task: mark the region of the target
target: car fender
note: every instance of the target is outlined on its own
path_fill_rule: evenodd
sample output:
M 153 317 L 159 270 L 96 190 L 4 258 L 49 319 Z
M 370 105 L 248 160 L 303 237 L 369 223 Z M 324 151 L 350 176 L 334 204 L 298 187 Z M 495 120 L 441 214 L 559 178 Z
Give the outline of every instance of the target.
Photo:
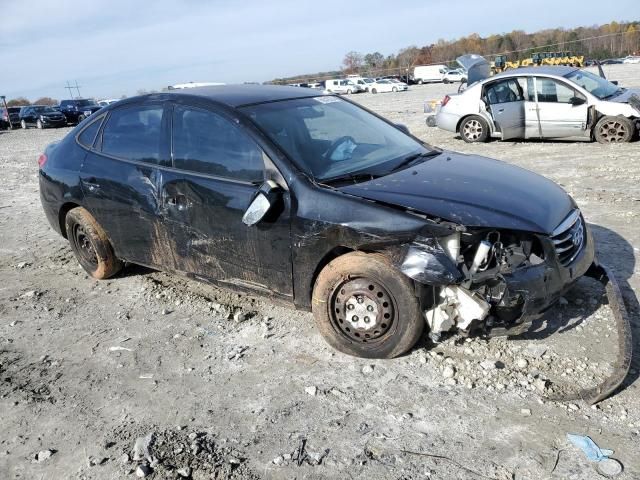
M 638 118 L 639 114 L 637 110 L 635 110 L 631 104 L 625 103 L 604 101 L 600 101 L 595 104 L 596 111 L 601 115 L 610 116 L 623 116 L 629 118 Z

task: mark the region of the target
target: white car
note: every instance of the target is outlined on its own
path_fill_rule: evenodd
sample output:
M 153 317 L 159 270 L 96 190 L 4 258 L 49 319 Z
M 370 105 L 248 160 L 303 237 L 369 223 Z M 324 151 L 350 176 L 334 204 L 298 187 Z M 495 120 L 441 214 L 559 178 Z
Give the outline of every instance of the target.
M 102 99 L 97 102 L 98 104 L 99 105 L 103 107 L 119 101 L 121 99 Z
M 640 64 L 640 56 L 628 56 L 623 59 L 623 64 Z
M 574 137 L 589 140 L 594 139 L 601 143 L 628 142 L 632 140 L 640 124 L 640 90 L 626 89 L 590 72 L 567 66 L 544 66 L 515 69 L 490 77 L 488 67 L 480 78 L 475 79 L 470 70 L 469 79 L 471 85 L 462 93 L 447 95 L 436 113 L 436 127 L 457 133 L 467 142 L 483 142 L 492 137 L 501 139 L 558 138 Z
M 456 69 L 454 70 L 449 70 L 443 75 L 442 80 L 444 84 L 453 83 L 462 83 L 467 81 L 467 77 L 466 73 L 461 69 Z
M 392 92 L 396 92 L 408 89 L 405 83 L 404 87 L 395 82 L 394 82 L 389 79 L 382 79 L 376 81 L 370 88 L 370 92 L 374 94 L 381 93 Z

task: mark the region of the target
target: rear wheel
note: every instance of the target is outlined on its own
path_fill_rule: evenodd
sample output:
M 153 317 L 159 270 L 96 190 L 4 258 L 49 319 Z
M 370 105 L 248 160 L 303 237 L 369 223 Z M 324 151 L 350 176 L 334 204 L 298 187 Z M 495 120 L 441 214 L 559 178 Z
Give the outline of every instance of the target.
M 350 89 L 349 88 L 346 92 L 348 95 L 352 94 L 352 90 Z
M 377 92 L 377 90 L 378 89 L 375 88 L 371 89 L 371 93 L 374 94 L 378 93 Z
M 417 82 L 418 85 L 422 85 L 423 84 L 423 80 L 421 79 L 420 78 Z
M 418 301 L 414 294 L 414 288 L 411 280 L 400 272 L 382 255 L 353 252 L 334 259 L 321 271 L 314 286 L 312 303 L 314 316 L 319 330 L 327 342 L 336 349 L 346 354 L 368 358 L 392 358 L 407 352 L 421 336 L 425 323 L 420 313 Z
M 459 132 L 463 140 L 468 143 L 474 143 L 485 142 L 488 138 L 488 134 L 489 128 L 487 122 L 481 117 L 474 115 L 464 119 L 459 128 Z
M 633 136 L 635 129 L 633 122 L 625 117 L 619 116 L 605 116 L 598 121 L 594 128 L 594 138 L 600 143 L 619 143 L 630 142 Z
M 396 92 L 399 90 L 395 87 L 392 87 L 392 92 Z
M 65 219 L 66 234 L 76 258 L 85 271 L 97 279 L 105 279 L 111 277 L 121 270 L 123 264 L 115 255 L 111 244 L 105 232 L 92 215 L 85 208 L 77 207 L 68 212 Z
M 43 127 L 42 121 L 39 118 L 36 123 L 36 127 L 39 129 L 42 129 Z
M 27 125 L 25 120 L 21 120 L 20 125 L 21 123 L 21 128 L 23 129 L 27 129 Z
M 86 117 L 82 114 L 81 113 L 78 117 L 78 123 L 81 123 L 85 118 Z

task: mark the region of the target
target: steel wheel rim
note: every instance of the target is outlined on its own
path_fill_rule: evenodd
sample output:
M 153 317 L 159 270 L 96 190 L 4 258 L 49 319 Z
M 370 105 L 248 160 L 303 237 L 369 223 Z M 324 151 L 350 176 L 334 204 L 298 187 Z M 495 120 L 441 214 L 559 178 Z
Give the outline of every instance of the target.
M 73 240 L 78 254 L 83 262 L 94 267 L 98 267 L 98 258 L 94 247 L 89 237 L 81 225 L 76 225 L 73 230 Z
M 465 137 L 471 140 L 476 140 L 480 138 L 482 134 L 483 130 L 481 123 L 477 120 L 469 120 L 465 125 L 463 130 Z
M 615 120 L 613 121 L 609 121 L 603 124 L 600 128 L 600 135 L 608 142 L 618 142 L 623 140 L 627 133 L 627 127 L 619 121 Z
M 364 345 L 374 345 L 385 341 L 392 333 L 396 324 L 396 318 L 397 306 L 394 298 L 380 283 L 367 278 L 356 278 L 343 281 L 336 287 L 331 297 L 330 306 L 330 316 L 334 329 L 349 341 Z

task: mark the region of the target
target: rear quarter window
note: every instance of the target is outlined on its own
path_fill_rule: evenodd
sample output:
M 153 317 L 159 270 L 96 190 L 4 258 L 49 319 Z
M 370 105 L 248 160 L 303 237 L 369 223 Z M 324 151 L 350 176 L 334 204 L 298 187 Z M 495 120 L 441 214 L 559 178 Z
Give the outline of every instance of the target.
M 104 119 L 104 116 L 102 116 L 97 118 L 93 121 L 86 127 L 82 131 L 77 137 L 78 143 L 87 148 L 91 148 L 94 144 L 97 134 Z

